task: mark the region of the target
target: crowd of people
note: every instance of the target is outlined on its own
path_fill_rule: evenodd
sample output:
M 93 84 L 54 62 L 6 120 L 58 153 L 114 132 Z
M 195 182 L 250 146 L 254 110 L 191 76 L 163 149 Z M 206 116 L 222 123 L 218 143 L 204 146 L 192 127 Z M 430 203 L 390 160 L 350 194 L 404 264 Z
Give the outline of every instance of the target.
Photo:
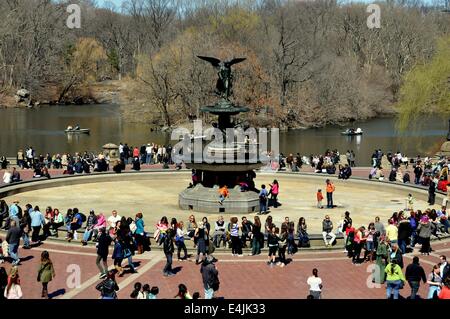
M 119 160 L 111 161 L 108 155 L 101 154 L 96 154 L 92 152 L 77 152 L 73 154 L 67 153 L 50 155 L 50 153 L 37 155 L 35 149 L 31 146 L 24 151 L 21 148 L 17 153 L 17 168 L 22 169 L 29 169 L 34 171 L 33 177 L 38 178 L 45 177 L 50 178 L 49 169 L 60 169 L 64 170 L 64 174 L 74 175 L 75 174 L 88 174 L 92 172 L 105 172 L 111 169 L 118 173 L 125 170 L 126 166 L 131 164 L 133 170 L 139 171 L 142 164 L 152 165 L 153 164 L 162 164 L 165 169 L 170 165 L 175 164 L 172 158 L 172 147 L 170 144 L 166 146 L 160 145 L 154 143 L 140 146 L 130 146 L 126 143 L 119 143 Z M 8 184 L 21 181 L 19 172 L 15 167 L 9 168 L 9 163 L 3 155 L 0 159 L 0 167 L 5 170 L 3 177 L 3 183 Z M 177 163 L 177 168 L 181 168 L 181 163 Z

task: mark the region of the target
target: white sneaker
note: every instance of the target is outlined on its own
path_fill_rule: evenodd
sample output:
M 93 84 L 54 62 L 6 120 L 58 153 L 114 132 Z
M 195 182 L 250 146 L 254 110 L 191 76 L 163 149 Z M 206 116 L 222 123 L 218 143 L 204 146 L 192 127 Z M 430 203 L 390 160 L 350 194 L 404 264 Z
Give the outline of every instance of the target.
M 243 257 L 243 255 L 241 254 L 239 255 L 237 256 L 239 257 Z

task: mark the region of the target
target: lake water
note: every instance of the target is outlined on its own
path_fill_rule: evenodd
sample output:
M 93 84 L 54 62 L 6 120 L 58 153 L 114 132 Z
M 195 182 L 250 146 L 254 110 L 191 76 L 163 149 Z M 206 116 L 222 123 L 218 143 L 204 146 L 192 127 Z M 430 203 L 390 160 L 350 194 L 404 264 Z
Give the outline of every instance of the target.
M 15 156 L 18 149 L 32 146 L 39 154 L 48 152 L 53 153 L 92 151 L 98 152 L 103 144 L 125 142 L 131 145 L 140 145 L 150 142 L 161 144 L 171 144 L 170 135 L 159 132 L 151 132 L 150 125 L 131 123 L 121 119 L 119 105 L 83 105 L 81 106 L 46 106 L 34 109 L 0 109 L 0 155 Z M 406 132 L 399 132 L 396 127 L 394 118 L 383 118 L 375 119 L 365 122 L 356 122 L 352 126 L 362 128 L 364 132 L 363 136 L 347 137 L 339 134 L 346 129 L 338 126 L 330 126 L 318 129 L 294 130 L 280 133 L 280 149 L 284 154 L 297 153 L 304 155 L 323 153 L 327 149 L 337 149 L 343 154 L 349 149 L 355 152 L 357 165 L 366 166 L 370 163 L 371 154 L 375 148 L 380 148 L 385 152 L 399 150 L 410 157 L 419 154 L 434 154 L 446 138 L 448 127 L 448 119 L 437 116 L 430 116 L 416 124 L 412 123 Z M 77 135 L 69 136 L 64 133 L 64 128 L 78 123 L 82 128 L 91 128 L 91 135 Z

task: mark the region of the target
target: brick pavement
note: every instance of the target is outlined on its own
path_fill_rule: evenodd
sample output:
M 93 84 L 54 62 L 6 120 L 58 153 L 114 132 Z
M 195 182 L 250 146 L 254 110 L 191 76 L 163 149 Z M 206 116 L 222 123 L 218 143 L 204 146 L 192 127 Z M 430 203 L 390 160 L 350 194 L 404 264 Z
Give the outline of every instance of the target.
M 270 268 L 265 264 L 266 256 L 254 256 L 234 257 L 227 253 L 222 253 L 215 255 L 219 260 L 217 264 L 221 285 L 218 295 L 226 298 L 253 299 L 265 298 L 274 299 L 304 299 L 308 293 L 306 281 L 313 267 L 318 269 L 324 285 L 323 297 L 329 299 L 383 299 L 385 295 L 385 285 L 378 288 L 369 288 L 366 283 L 370 274 L 367 269 L 368 263 L 357 266 L 353 265 L 342 251 L 301 251 L 293 256 L 292 262 L 283 268 L 278 267 Z M 24 297 L 28 299 L 40 298 L 40 285 L 36 280 L 38 260 L 42 251 L 47 248 L 55 265 L 56 277 L 48 286 L 51 294 L 61 293 L 54 298 L 95 299 L 99 297 L 94 285 L 100 282 L 97 278 L 98 271 L 95 265 L 95 249 L 91 247 L 83 247 L 67 244 L 46 242 L 42 246 L 28 250 L 20 250 L 20 256 L 25 259 L 19 269 Z M 200 267 L 191 261 L 182 262 L 174 261 L 173 267 L 179 270 L 176 276 L 169 278 L 162 277 L 162 269 L 164 265 L 164 258 L 160 252 L 154 251 L 134 258 L 135 262 L 139 262 L 138 274 L 127 274 L 122 278 L 117 278 L 120 287 L 119 298 L 128 299 L 136 281 L 161 288 L 159 298 L 172 298 L 176 295 L 179 282 L 186 284 L 191 293 L 198 291 L 203 295 Z M 440 253 L 450 255 L 450 239 L 431 243 L 435 251 L 430 256 L 420 257 L 422 265 L 427 273 L 431 271 L 432 265 L 438 262 Z M 72 286 L 66 284 L 72 273 L 68 272 L 68 265 L 80 265 L 81 288 L 76 295 Z M 421 296 L 426 296 L 428 286 L 422 284 L 419 292 Z M 404 256 L 405 268 L 411 261 L 413 253 Z M 404 297 L 410 293 L 407 284 L 401 293 Z M 9 271 L 10 263 L 2 264 Z M 112 264 L 111 258 L 107 263 Z

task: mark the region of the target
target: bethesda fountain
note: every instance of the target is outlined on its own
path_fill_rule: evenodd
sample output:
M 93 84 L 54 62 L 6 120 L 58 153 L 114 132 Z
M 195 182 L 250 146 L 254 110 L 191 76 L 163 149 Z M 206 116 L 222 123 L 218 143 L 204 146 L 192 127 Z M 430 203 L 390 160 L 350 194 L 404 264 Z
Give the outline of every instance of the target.
M 216 213 L 248 213 L 257 211 L 259 204 L 259 197 L 254 182 L 256 176 L 255 169 L 261 168 L 263 164 L 258 155 L 258 144 L 255 138 L 245 137 L 245 140 L 234 138 L 230 139 L 228 133 L 240 128 L 235 122 L 235 116 L 249 111 L 249 107 L 239 106 L 232 102 L 231 98 L 233 94 L 233 76 L 231 67 L 246 60 L 245 58 L 240 58 L 229 61 L 221 61 L 215 58 L 199 56 L 199 58 L 212 64 L 218 71 L 218 79 L 216 89 L 218 100 L 214 105 L 201 107 L 201 112 L 218 116 L 218 122 L 212 125 L 216 132 L 214 142 L 209 142 L 205 136 L 189 136 L 190 144 L 201 141 L 202 149 L 200 156 L 190 153 L 184 156 L 184 161 L 188 169 L 192 169 L 194 185 L 185 190 L 179 194 L 179 206 L 183 209 L 191 209 L 199 212 Z M 219 203 L 219 188 L 227 185 L 230 195 L 223 203 Z

